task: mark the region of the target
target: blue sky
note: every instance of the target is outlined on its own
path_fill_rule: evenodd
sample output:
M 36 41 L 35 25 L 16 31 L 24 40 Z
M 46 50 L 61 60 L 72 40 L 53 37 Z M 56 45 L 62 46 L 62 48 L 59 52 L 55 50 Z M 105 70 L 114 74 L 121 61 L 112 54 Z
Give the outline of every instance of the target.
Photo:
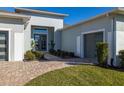
M 65 18 L 65 22 L 66 24 L 70 24 L 71 25 L 76 23 L 87 19 L 97 15 L 103 13 L 112 9 L 112 7 L 31 7 L 29 8 L 40 10 L 47 10 L 48 11 L 62 13 L 69 14 L 69 16 Z M 14 8 L 10 7 L 0 7 L 0 10 L 13 11 L 14 11 Z

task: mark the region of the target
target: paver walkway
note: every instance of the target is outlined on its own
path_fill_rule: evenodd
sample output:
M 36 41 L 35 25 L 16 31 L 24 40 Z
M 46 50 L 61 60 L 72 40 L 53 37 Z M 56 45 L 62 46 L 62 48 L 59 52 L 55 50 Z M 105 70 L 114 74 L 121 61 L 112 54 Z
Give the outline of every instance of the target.
M 68 65 L 63 62 L 52 61 L 50 62 L 0 62 L 0 85 L 4 86 L 7 85 L 23 85 L 27 82 L 36 77 L 49 71 L 62 68 L 68 66 L 70 65 Z
M 88 58 L 84 59 L 80 58 L 65 58 L 65 59 L 52 55 L 48 53 L 46 54 L 45 55 L 45 59 L 49 60 L 50 61 L 55 61 L 62 62 L 66 62 L 66 64 L 78 65 L 81 64 L 92 64 L 90 65 L 94 64 L 97 64 L 97 61 L 94 59 Z
M 55 61 L 61 61 L 62 59 L 62 58 L 52 55 L 48 53 L 46 55 L 45 53 L 45 57 L 44 55 L 45 59 L 52 61 L 50 60 Z

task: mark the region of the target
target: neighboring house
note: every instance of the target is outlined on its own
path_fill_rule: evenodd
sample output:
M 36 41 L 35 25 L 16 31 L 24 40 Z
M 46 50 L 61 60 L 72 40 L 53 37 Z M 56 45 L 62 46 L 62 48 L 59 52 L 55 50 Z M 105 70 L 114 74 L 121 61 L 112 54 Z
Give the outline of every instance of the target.
M 63 14 L 36 10 L 20 8 L 15 8 L 15 13 L 9 12 L 5 12 L 1 11 L 0 14 L 0 60 L 17 61 L 22 61 L 24 58 L 24 54 L 26 51 L 31 49 L 31 41 L 32 39 L 36 41 L 36 45 L 35 49 L 41 51 L 48 51 L 50 48 L 49 44 L 52 39 L 55 43 L 55 49 L 60 49 L 66 51 L 73 52 L 78 56 L 82 58 L 89 58 L 96 59 L 96 43 L 101 41 L 106 42 L 108 43 L 109 51 L 108 62 L 111 66 L 112 61 L 115 66 L 119 64 L 118 59 L 118 51 L 124 49 L 124 8 L 114 8 L 113 10 L 90 19 L 76 24 L 71 26 L 65 25 L 64 27 L 64 17 L 69 16 L 65 14 Z
M 75 55 L 79 56 L 82 58 L 89 58 L 96 59 L 96 43 L 99 42 L 103 41 L 108 43 L 109 50 L 108 63 L 110 66 L 112 62 L 116 67 L 119 63 L 117 55 L 118 56 L 119 49 L 120 50 L 124 49 L 124 8 L 114 8 L 113 10 L 106 13 L 102 14 L 90 19 L 76 24 L 63 29 L 62 28 L 61 37 L 61 49 L 66 51 L 70 51 L 75 53 Z

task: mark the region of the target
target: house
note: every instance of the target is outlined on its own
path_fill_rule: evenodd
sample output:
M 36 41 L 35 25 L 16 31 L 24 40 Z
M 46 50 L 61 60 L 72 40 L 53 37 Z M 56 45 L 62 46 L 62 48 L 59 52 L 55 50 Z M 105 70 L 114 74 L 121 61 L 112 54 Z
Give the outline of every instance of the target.
M 96 43 L 99 42 L 106 42 L 108 43 L 109 53 L 108 60 L 108 64 L 111 65 L 113 64 L 115 66 L 119 65 L 118 53 L 120 49 L 121 50 L 124 49 L 124 8 L 114 8 L 114 9 L 108 12 L 97 16 L 82 22 L 80 22 L 76 24 L 62 29 L 61 34 L 61 49 L 66 51 L 70 51 L 75 53 L 75 55 L 79 56 L 82 58 L 89 58 L 96 59 Z
M 33 38 L 36 42 L 36 50 L 43 51 L 48 51 L 50 47 L 49 48 L 49 43 L 52 39 L 56 44 L 55 48 L 58 49 L 60 48 L 60 32 L 56 31 L 59 29 L 62 29 L 63 27 L 63 21 L 64 17 L 69 16 L 65 14 L 56 13 L 45 11 L 41 11 L 28 9 L 20 8 L 15 8 L 15 12 L 10 12 L 0 11 L 0 60 L 2 61 L 6 60 L 7 61 L 22 61 L 24 58 L 24 54 L 27 50 L 31 50 L 31 41 Z
M 6 12 L 0 11 L 0 60 L 17 61 L 22 61 L 24 58 L 24 54 L 26 51 L 31 49 L 31 41 L 35 39 L 36 45 L 35 49 L 41 51 L 48 51 L 50 48 L 49 44 L 51 40 L 55 42 L 55 49 L 59 49 L 70 52 L 74 52 L 74 54 L 82 58 L 89 58 L 96 59 L 96 43 L 101 41 L 109 43 L 108 44 L 109 50 L 108 63 L 110 66 L 113 62 L 113 65 L 117 66 L 119 63 L 118 54 L 119 50 L 120 50 L 124 49 L 124 8 L 115 8 L 112 10 L 87 20 L 73 25 L 64 27 L 64 17 L 65 17 L 69 16 L 67 14 L 63 14 L 45 11 L 36 10 L 21 8 L 15 8 L 15 12 Z

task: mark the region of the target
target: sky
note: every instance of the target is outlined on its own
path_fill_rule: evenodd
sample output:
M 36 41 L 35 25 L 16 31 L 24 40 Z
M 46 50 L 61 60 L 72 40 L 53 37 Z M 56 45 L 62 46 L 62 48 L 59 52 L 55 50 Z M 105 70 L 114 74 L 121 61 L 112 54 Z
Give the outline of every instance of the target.
M 28 8 L 40 10 L 47 10 L 47 11 L 60 13 L 69 14 L 69 16 L 67 17 L 65 17 L 64 22 L 67 24 L 72 25 L 84 20 L 86 20 L 99 14 L 101 14 L 105 12 L 109 11 L 114 8 L 110 7 L 26 7 Z M 12 11 L 13 13 L 14 9 L 13 7 L 12 7 L 0 7 L 0 10 Z

